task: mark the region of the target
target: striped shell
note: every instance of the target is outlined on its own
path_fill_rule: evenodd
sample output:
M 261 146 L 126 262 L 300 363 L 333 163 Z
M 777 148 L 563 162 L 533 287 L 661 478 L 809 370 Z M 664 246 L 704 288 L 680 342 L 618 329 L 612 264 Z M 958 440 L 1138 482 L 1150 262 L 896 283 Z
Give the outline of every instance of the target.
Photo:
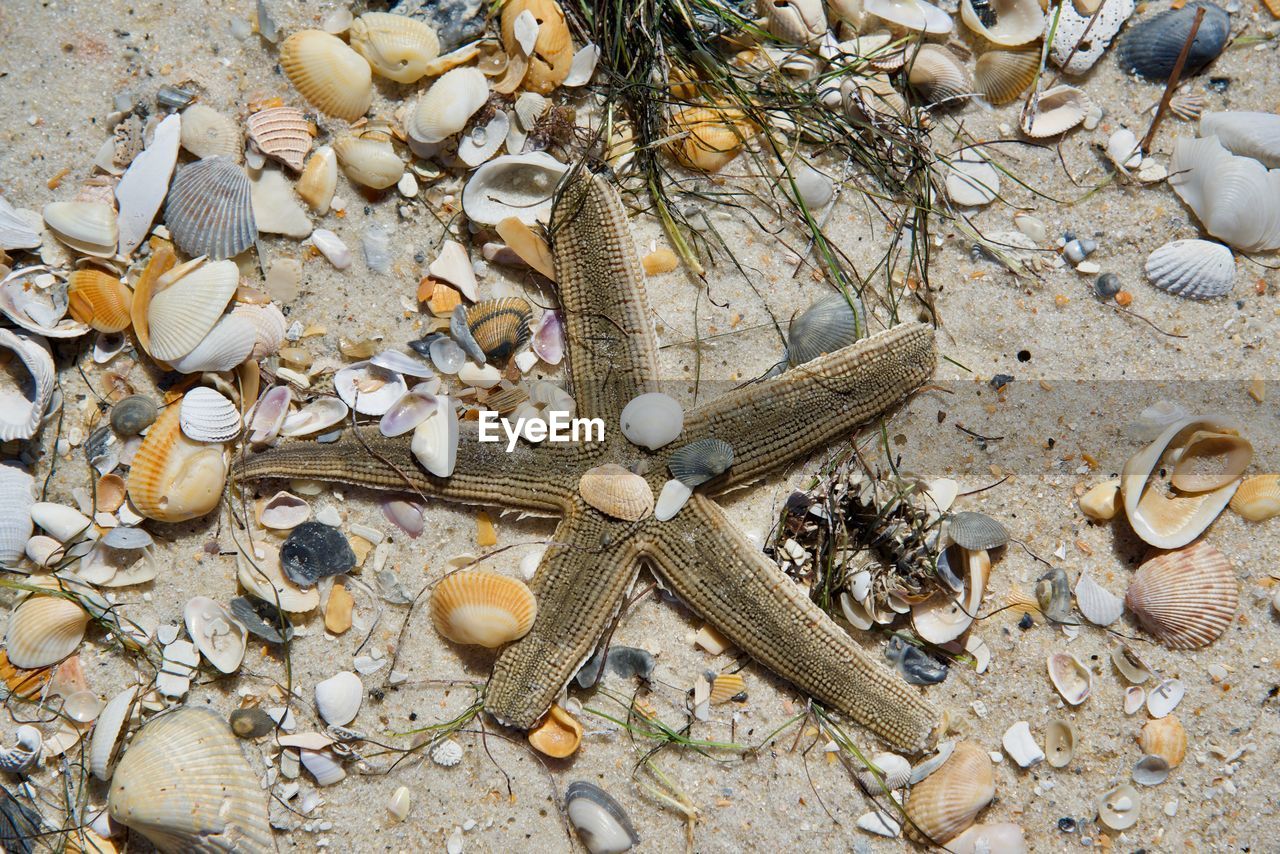
M 581 742 L 583 728 L 580 722 L 558 705 L 553 705 L 543 721 L 530 730 L 527 737 L 530 744 L 538 751 L 553 758 L 565 758 L 573 754 L 578 748 Z
M 318 30 L 302 30 L 290 36 L 281 46 L 279 56 L 280 65 L 292 84 L 306 100 L 327 115 L 353 122 L 363 116 L 369 108 L 372 97 L 372 76 L 369 64 L 362 56 L 335 36 Z
M 860 329 L 865 329 L 861 304 L 855 299 L 853 308 L 845 295 L 836 293 L 822 298 L 816 301 L 790 322 L 787 349 L 787 360 L 793 366 L 802 364 L 825 354 L 834 352 L 855 342 Z
M 768 32 L 786 45 L 806 45 L 815 42 L 825 34 L 827 29 L 827 19 L 822 0 L 756 0 L 757 13 L 764 17 Z
M 230 158 L 213 156 L 179 168 L 174 176 L 164 208 L 164 219 L 178 248 L 190 256 L 206 256 L 213 260 L 231 258 L 251 246 L 257 238 L 257 230 L 252 207 L 250 182 L 243 169 Z
M 951 515 L 948 529 L 952 541 L 963 548 L 971 551 L 988 550 L 1002 547 L 1008 543 L 1009 539 L 1008 531 L 1001 523 L 985 514 L 971 511 L 964 511 Z
M 1099 626 L 1107 626 L 1119 619 L 1123 613 L 1124 605 L 1123 600 L 1094 581 L 1090 575 L 1086 573 L 1078 581 L 1075 590 L 1075 595 L 1080 612 L 1089 622 Z
M 89 756 L 89 767 L 94 776 L 105 782 L 110 780 L 116 748 L 125 729 L 131 712 L 134 708 L 138 689 L 134 687 L 129 687 L 115 695 L 101 710 L 95 722 L 90 743 Z
M 219 156 L 231 159 L 238 163 L 243 155 L 243 146 L 240 128 L 232 118 L 204 104 L 194 103 L 181 113 L 180 139 L 182 147 L 199 159 Z
M 530 340 L 531 309 L 527 301 L 518 297 L 510 297 L 482 301 L 463 309 L 471 337 L 483 352 L 487 361 L 501 363 Z
M 107 258 L 115 254 L 119 235 L 117 215 L 113 207 L 104 203 L 80 201 L 50 203 L 44 206 L 42 213 L 45 222 L 58 239 L 71 248 L 86 255 Z
M 127 328 L 131 322 L 132 292 L 124 282 L 114 275 L 91 268 L 85 268 L 71 273 L 68 279 L 68 301 L 70 314 L 75 319 L 90 326 L 97 331 L 110 333 L 119 332 Z
M 441 635 L 455 643 L 496 648 L 524 636 L 530 629 L 537 613 L 537 603 L 528 587 L 519 580 L 484 571 L 463 571 L 447 576 L 432 592 L 429 611 L 434 626 Z
M 943 765 L 911 789 L 905 807 L 906 813 L 913 823 L 905 828 L 907 837 L 918 842 L 929 840 L 938 844 L 945 844 L 974 823 L 977 815 L 995 796 L 994 766 L 986 751 L 974 742 L 961 741 Z
M 673 476 L 685 486 L 696 487 L 727 471 L 733 462 L 734 456 L 733 446 L 718 438 L 705 438 L 685 445 L 675 451 L 667 463 Z
M 606 515 L 627 521 L 639 521 L 651 515 L 654 508 L 654 497 L 651 489 L 644 478 L 616 464 L 610 463 L 589 469 L 579 480 L 579 492 L 586 503 Z
M 1171 714 L 1164 717 L 1147 721 L 1139 736 L 1139 745 L 1144 754 L 1159 756 L 1168 764 L 1169 768 L 1175 768 L 1182 763 L 1186 753 L 1188 741 L 1186 731 L 1177 716 Z
M 1133 72 L 1149 80 L 1164 83 L 1170 77 L 1189 35 L 1198 8 L 1205 8 L 1205 13 L 1181 73 L 1183 77 L 1196 74 L 1221 54 L 1230 35 L 1231 25 L 1230 16 L 1219 6 L 1203 0 L 1194 0 L 1179 8 L 1164 10 L 1129 27 L 1118 48 L 1118 60 L 1122 70 Z
M 1021 127 L 1024 133 L 1031 138 L 1047 138 L 1065 133 L 1083 122 L 1092 105 L 1088 97 L 1081 89 L 1065 85 L 1059 85 L 1046 90 L 1022 114 Z
M 874 775 L 869 767 L 856 772 L 855 776 L 864 789 L 870 794 L 879 794 L 900 789 L 907 785 L 911 775 L 911 765 L 904 757 L 888 752 L 874 754 L 870 759 L 870 765 L 877 769 Z
M 142 834 L 162 852 L 263 852 L 276 850 L 268 817 L 266 795 L 222 716 L 209 709 L 181 708 L 150 720 L 133 738 L 113 774 L 108 799 L 110 818 Z
M 930 103 L 951 105 L 960 104 L 974 92 L 973 82 L 963 64 L 953 52 L 944 46 L 933 44 L 923 44 L 909 61 L 908 79 L 911 85 Z
M 180 423 L 180 406 L 172 405 L 165 409 L 151 427 L 134 457 L 126 480 L 129 497 L 137 511 L 145 517 L 167 522 L 178 522 L 202 516 L 216 507 L 221 497 L 226 475 L 226 467 L 221 446 L 197 444 L 182 434 Z
M 1207 233 L 1244 252 L 1265 252 L 1280 248 L 1280 170 L 1269 170 L 1254 158 L 1231 155 L 1216 136 L 1198 139 L 1180 138 L 1174 145 L 1168 168 L 1168 183 L 1194 213 Z
M 229 260 L 201 263 L 198 259 L 174 268 L 159 279 L 158 284 L 165 287 L 151 299 L 147 312 L 151 355 L 157 359 L 168 362 L 185 356 L 195 349 L 215 326 L 238 284 L 239 274 L 235 263 Z
M 1280 476 L 1273 474 L 1264 474 L 1250 477 L 1243 480 L 1230 501 L 1230 507 L 1248 521 L 1255 522 L 1265 521 L 1280 514 Z
M 196 387 L 187 392 L 183 397 L 179 408 L 181 429 L 184 435 L 198 442 L 220 443 L 230 441 L 238 437 L 241 429 L 241 415 L 235 404 L 215 390 L 205 387 Z
M 1002 105 L 1014 101 L 1030 86 L 1039 67 L 1040 57 L 1039 51 L 1009 51 L 997 50 L 983 53 L 976 62 L 974 73 L 975 88 L 993 105 Z
M 523 55 L 516 37 L 516 21 L 524 11 L 530 12 L 538 24 L 537 35 L 532 52 L 528 57 L 528 68 L 522 81 L 525 88 L 546 95 L 563 83 L 570 70 L 574 54 L 573 43 L 563 10 L 555 0 L 511 0 L 503 5 L 500 22 L 503 48 L 509 56 Z
M 666 144 L 667 150 L 681 165 L 693 170 L 710 173 L 717 172 L 738 156 L 745 143 L 755 135 L 756 129 L 741 110 L 730 108 L 691 107 L 680 110 L 672 117 L 668 133 L 676 137 Z
M 36 594 L 22 601 L 12 613 L 6 630 L 5 641 L 9 662 L 15 667 L 26 669 L 46 667 L 58 662 L 75 652 L 82 642 L 90 615 L 71 599 L 55 596 Z
M 300 108 L 282 106 L 259 111 L 250 116 L 247 121 L 249 137 L 263 154 L 280 161 L 295 171 L 301 171 L 312 144 L 311 126 Z
M 251 357 L 257 359 L 273 355 L 278 351 L 286 336 L 287 326 L 283 312 L 274 302 L 264 304 L 239 304 L 234 307 L 231 314 L 246 320 L 254 327 L 256 335 Z
M 1145 264 L 1146 277 L 1158 288 L 1174 295 L 1195 299 L 1209 299 L 1226 295 L 1233 287 L 1235 272 L 1234 258 L 1230 248 L 1220 243 L 1197 239 L 1183 239 L 1170 242 L 1154 250 L 1148 257 Z
M 355 182 L 373 189 L 384 189 L 397 183 L 404 172 L 404 165 L 389 141 L 370 137 L 357 137 L 346 135 L 333 142 L 332 148 L 347 177 Z
M 34 480 L 32 475 L 18 465 L 16 461 L 2 461 L 0 465 L 0 564 L 12 565 L 20 559 L 32 534 L 33 524 L 30 513 L 31 507 L 34 502 Z
M 207 335 L 187 354 L 171 362 L 171 367 L 176 371 L 186 374 L 227 371 L 243 363 L 251 354 L 257 339 L 256 327 L 241 315 L 222 315 Z
M 53 395 L 56 384 L 55 368 L 52 356 L 44 339 L 25 331 L 0 328 L 0 353 L 6 349 L 12 354 L 0 378 L 0 442 L 29 438 L 35 434 Z
M 1256 159 L 1270 169 L 1280 167 L 1280 114 L 1260 112 L 1230 111 L 1226 112 L 1206 112 L 1200 116 L 1199 135 L 1203 137 L 1216 136 L 1221 144 L 1231 153 Z
M 462 67 L 450 71 L 438 78 L 419 98 L 406 123 L 406 130 L 411 138 L 422 143 L 439 142 L 461 131 L 474 114 L 484 105 L 489 96 L 489 82 L 482 72 L 472 67 Z
M 439 41 L 433 28 L 422 21 L 401 15 L 374 12 L 363 14 L 354 20 L 349 31 L 350 46 L 368 62 L 374 73 L 400 83 L 413 83 L 426 74 L 430 65 L 439 56 Z
M 1166 647 L 1172 649 L 1193 649 L 1207 646 L 1222 634 L 1230 624 L 1238 607 L 1238 582 L 1229 561 L 1213 546 L 1202 541 L 1185 548 L 1159 555 L 1144 563 L 1134 575 L 1125 598 L 1125 604 L 1134 613 L 1141 625 Z

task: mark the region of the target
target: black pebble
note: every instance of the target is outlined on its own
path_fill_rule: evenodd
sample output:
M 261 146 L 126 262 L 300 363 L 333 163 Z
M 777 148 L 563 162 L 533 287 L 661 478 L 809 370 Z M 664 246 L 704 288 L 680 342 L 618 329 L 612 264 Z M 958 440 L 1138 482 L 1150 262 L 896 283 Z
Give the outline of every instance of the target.
M 356 558 L 345 537 L 337 528 L 314 521 L 307 521 L 292 530 L 280 551 L 280 561 L 286 575 L 294 582 L 302 586 L 312 586 L 323 578 L 344 573 L 354 567 Z
M 1077 823 L 1072 817 L 1064 817 L 1058 820 L 1057 825 L 1060 831 L 1067 833 L 1071 833 L 1075 831 L 1077 827 Z
M 1121 283 L 1119 277 L 1113 273 L 1104 273 L 1097 278 L 1094 285 L 1094 291 L 1096 296 L 1102 299 L 1109 299 L 1117 294 L 1121 288 Z
M 1034 627 L 1034 622 L 1029 613 L 1024 613 L 1018 624 L 1018 628 L 1024 631 L 1028 630 Z
M 1015 378 L 1011 375 L 1005 374 L 995 374 L 988 383 L 994 389 L 998 391 L 1008 384 L 1014 381 Z

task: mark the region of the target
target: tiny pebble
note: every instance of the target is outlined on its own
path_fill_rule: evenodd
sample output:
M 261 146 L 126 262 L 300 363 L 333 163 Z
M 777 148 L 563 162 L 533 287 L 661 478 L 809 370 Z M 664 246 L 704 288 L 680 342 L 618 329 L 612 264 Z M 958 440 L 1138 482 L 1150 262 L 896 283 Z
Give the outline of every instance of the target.
M 1119 277 L 1113 273 L 1104 273 L 1096 279 L 1094 287 L 1095 295 L 1100 298 L 1104 299 L 1108 299 L 1116 295 L 1121 290 L 1121 285 Z
M 1063 254 L 1070 263 L 1078 265 L 1099 248 L 1096 241 L 1088 238 L 1071 239 L 1063 248 Z

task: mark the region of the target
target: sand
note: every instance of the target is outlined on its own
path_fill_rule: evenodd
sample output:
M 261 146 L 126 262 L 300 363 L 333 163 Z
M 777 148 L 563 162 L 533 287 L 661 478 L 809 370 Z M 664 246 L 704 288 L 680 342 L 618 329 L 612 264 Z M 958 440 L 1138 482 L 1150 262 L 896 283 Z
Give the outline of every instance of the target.
M 1262 472 L 1276 461 L 1275 386 L 1261 402 L 1248 396 L 1250 381 L 1277 377 L 1274 257 L 1241 262 L 1231 298 L 1193 303 L 1155 291 L 1140 275 L 1145 255 L 1169 239 L 1199 236 L 1193 217 L 1168 188 L 1106 179 L 1110 168 L 1097 149 L 1121 125 L 1143 134 L 1161 87 L 1125 78 L 1109 53 L 1081 84 L 1107 114 L 1095 131 L 1076 130 L 1056 145 L 1001 144 L 1005 164 L 1037 192 L 1005 182 L 1006 200 L 972 213 L 972 227 L 988 233 L 1011 229 L 1015 210 L 1030 210 L 1048 227 L 1047 251 L 1064 231 L 1098 240 L 1097 264 L 1120 277 L 1139 320 L 1092 298 L 1092 277 L 1064 268 L 1018 279 L 970 251 L 970 241 L 945 222 L 935 225 L 931 278 L 940 320 L 938 389 L 919 395 L 889 422 L 887 434 L 904 467 L 923 475 L 956 477 L 965 491 L 987 488 L 956 503 L 1003 520 L 1018 541 L 996 557 L 988 602 L 994 609 L 1015 586 L 1027 591 L 1048 561 L 1121 593 L 1145 550 L 1123 524 L 1091 525 L 1075 506 L 1078 492 L 1115 474 L 1139 445 L 1123 429 L 1145 406 L 1164 398 L 1198 411 L 1225 411 L 1244 424 Z M 1145 713 L 1123 715 L 1124 684 L 1107 660 L 1108 635 L 1086 626 L 1074 640 L 1043 624 L 1023 631 L 1007 613 L 991 616 L 977 629 L 992 649 L 991 667 L 980 676 L 959 666 L 926 696 L 951 714 L 953 733 L 997 754 L 1004 729 L 1024 719 L 1040 741 L 1050 719 L 1071 721 L 1081 740 L 1069 768 L 1020 770 L 1005 756 L 996 766 L 997 798 L 983 820 L 1017 822 L 1036 852 L 1095 846 L 1120 850 L 1271 850 L 1280 827 L 1271 773 L 1277 762 L 1277 617 L 1268 605 L 1279 537 L 1275 524 L 1249 524 L 1228 511 L 1207 538 L 1229 556 L 1241 581 L 1239 618 L 1216 644 L 1196 652 L 1171 652 L 1151 643 L 1127 617 L 1113 628 L 1132 638 L 1153 669 L 1187 686 L 1178 714 L 1190 735 L 1189 757 L 1162 786 L 1143 790 L 1142 819 L 1127 833 L 1104 835 L 1094 822 L 1098 795 L 1129 778 Z M 204 102 L 239 117 L 254 96 L 294 95 L 275 65 L 275 51 L 256 36 L 238 38 L 232 23 L 247 21 L 254 4 L 10 2 L 0 9 L 1 190 L 13 204 L 33 208 L 70 195 L 104 138 L 103 123 L 119 93 L 152 105 L 159 85 L 195 82 Z M 439 851 L 458 827 L 466 851 L 571 850 L 555 801 L 571 780 L 595 781 L 624 804 L 642 838 L 641 851 L 676 851 L 685 845 L 683 821 L 633 781 L 650 744 L 585 711 L 583 748 L 571 760 L 543 763 L 512 732 L 458 733 L 464 760 L 450 769 L 365 746 L 366 769 L 319 793 L 323 803 L 304 816 L 273 803 L 280 850 Z M 809 722 L 764 739 L 804 708 L 804 698 L 754 663 L 744 665 L 750 698 L 691 725 L 690 737 L 760 748 L 747 753 L 665 749 L 652 759 L 699 810 L 691 841 L 696 851 L 906 850 L 907 842 L 876 838 L 854 827 L 869 805 Z M 782 352 L 769 316 L 784 320 L 828 289 L 809 264 L 793 276 L 803 239 L 792 223 L 766 222 L 766 234 L 734 212 L 709 211 L 744 265 L 744 277 L 721 257 L 711 260 L 705 285 L 675 271 L 648 281 L 667 391 L 690 405 L 764 372 Z M 382 743 L 406 747 L 408 730 L 449 719 L 475 701 L 470 684 L 486 678 L 491 656 L 445 644 L 418 608 L 396 648 L 406 608 L 374 604 L 368 593 L 358 596 L 357 616 L 368 629 L 330 637 L 314 615 L 299 630 L 289 669 L 255 641 L 237 678 L 201 681 L 185 702 L 225 711 L 292 678 L 300 731 L 320 726 L 311 706 L 312 687 L 362 654 L 396 652 L 404 684 L 386 685 L 391 666 L 363 678 L 369 693 L 354 726 Z M 290 319 L 328 328 L 302 346 L 336 362 L 339 338 L 381 337 L 392 347 L 418 336 L 420 320 L 402 308 L 443 235 L 439 212 L 389 193 L 369 203 L 341 181 L 347 216 L 322 220 L 358 252 L 355 267 L 340 275 L 318 257 L 305 260 L 303 293 L 288 306 Z M 175 526 L 155 526 L 162 569 L 155 583 L 118 592 L 133 618 L 151 625 L 179 621 L 185 600 L 200 593 L 226 602 L 236 592 L 233 532 L 224 515 Z M 700 619 L 650 591 L 622 618 L 612 642 L 651 649 L 659 658 L 648 700 L 673 727 L 685 725 L 687 695 L 698 672 L 736 667 L 734 655 L 711 656 L 691 644 Z M 312 503 L 388 533 L 389 565 L 413 592 L 446 570 L 446 559 L 477 550 L 474 511 L 432 504 L 423 536 L 410 540 L 385 523 L 374 495 L 360 490 L 327 490 Z M 1274 43 L 1234 46 L 1193 86 L 1213 109 L 1275 110 L 1280 86 Z M 820 457 L 721 500 L 731 519 L 762 544 L 789 492 L 807 485 Z M 885 232 L 851 187 L 830 218 L 831 230 L 859 270 L 870 271 L 885 247 Z M 550 521 L 497 516 L 498 548 L 486 566 L 514 575 L 522 556 L 552 535 Z M 1045 676 L 1045 657 L 1056 650 L 1072 652 L 1094 672 L 1092 696 L 1077 709 L 1066 709 Z M 123 658 L 93 633 L 81 653 L 90 684 L 105 699 L 125 685 L 131 673 Z M 1016 105 L 994 110 L 971 105 L 959 117 L 973 139 L 1015 138 Z M 366 271 L 359 257 L 359 236 L 374 222 L 393 228 L 394 269 L 385 276 Z M 272 3 L 282 32 L 319 24 L 330 7 Z M 1255 0 L 1247 0 L 1234 25 L 1252 36 L 1276 33 L 1276 24 Z M 50 497 L 69 502 L 84 469 L 64 463 L 49 484 Z M 1169 118 L 1152 146 L 1158 162 L 1195 126 Z M 90 391 L 71 368 L 62 372 L 68 414 L 79 414 Z M 481 293 L 524 292 L 520 280 L 495 266 L 482 281 Z M 639 252 L 666 243 L 655 221 L 643 214 L 633 221 Z M 625 710 L 603 692 L 570 692 L 584 706 L 618 718 Z M 379 83 L 373 113 L 388 117 L 409 89 Z M 408 820 L 393 822 L 385 805 L 400 785 L 413 793 Z M 266 238 L 265 258 L 299 256 L 294 240 Z M 934 134 L 940 152 L 956 148 L 948 118 Z M 613 675 L 603 684 L 614 696 L 630 696 L 636 686 Z M 844 730 L 867 752 L 882 746 L 851 723 Z M 742 332 L 704 343 L 697 361 L 689 340 L 738 328 Z M 32 779 L 47 800 L 59 788 L 46 770 Z M 267 772 L 263 745 L 247 745 L 254 770 Z M 987 384 L 998 373 L 1015 377 L 1000 395 Z M 139 366 L 130 379 L 147 390 L 153 377 Z M 95 781 L 86 799 L 101 805 L 106 789 Z M 305 775 L 293 807 L 315 788 Z M 72 170 L 56 192 L 46 184 L 65 169 Z M 883 638 L 860 639 L 879 658 Z M 957 426 L 997 439 L 979 444 Z

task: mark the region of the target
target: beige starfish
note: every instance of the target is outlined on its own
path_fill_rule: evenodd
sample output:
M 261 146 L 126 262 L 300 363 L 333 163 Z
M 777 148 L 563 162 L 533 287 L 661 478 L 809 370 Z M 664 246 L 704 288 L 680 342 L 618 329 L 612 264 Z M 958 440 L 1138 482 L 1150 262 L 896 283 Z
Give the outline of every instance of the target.
M 605 178 L 584 173 L 569 181 L 552 212 L 556 270 L 566 324 L 569 365 L 578 416 L 603 418 L 606 441 L 588 445 L 522 444 L 508 454 L 503 443 L 479 443 L 474 423 L 464 424 L 453 475 L 445 479 L 426 474 L 411 455 L 408 438 L 386 439 L 374 429 L 335 444 L 296 443 L 250 457 L 237 474 L 240 479 L 306 477 L 390 490 L 412 488 L 441 499 L 560 515 L 562 520 L 531 585 L 540 605 L 531 632 L 499 654 L 485 694 L 484 708 L 503 724 L 527 730 L 535 724 L 594 649 L 645 559 L 673 592 L 747 654 L 830 707 L 848 715 L 900 749 L 916 751 L 928 745 L 939 717 L 920 695 L 868 655 L 726 519 L 707 493 L 750 482 L 779 466 L 802 457 L 892 407 L 932 375 L 935 359 L 932 329 L 922 324 L 904 324 L 727 395 L 686 414 L 684 433 L 657 453 L 630 444 L 618 430 L 620 411 L 636 395 L 658 390 L 657 350 L 644 284 L 620 200 Z M 584 471 L 610 461 L 644 474 L 656 494 L 667 478 L 667 462 L 674 449 L 707 436 L 726 440 L 734 449 L 730 470 L 698 489 L 674 519 L 631 523 L 613 519 L 585 504 L 577 489 Z

